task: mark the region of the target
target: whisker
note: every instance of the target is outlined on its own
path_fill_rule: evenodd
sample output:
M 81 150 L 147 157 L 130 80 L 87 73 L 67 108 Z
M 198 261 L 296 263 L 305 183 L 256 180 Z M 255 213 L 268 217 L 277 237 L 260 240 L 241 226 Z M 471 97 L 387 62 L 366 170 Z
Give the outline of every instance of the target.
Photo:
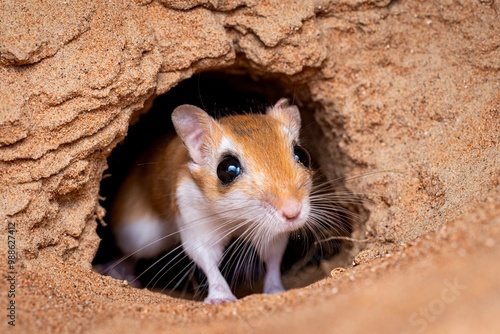
M 319 239 L 315 241 L 315 244 L 319 244 L 325 242 L 327 242 L 333 240 L 342 240 L 360 243 L 372 242 L 376 239 L 374 238 L 372 238 L 358 239 L 345 236 L 332 236 L 325 239 Z
M 252 248 L 249 241 L 255 239 L 253 236 L 254 232 L 258 225 L 259 224 L 254 224 L 249 226 L 249 228 L 243 232 L 235 242 L 231 246 L 226 249 L 224 253 L 224 257 L 229 253 L 231 253 L 230 257 L 227 260 L 227 264 L 223 266 L 222 270 L 230 271 L 233 266 L 236 277 L 238 277 L 240 271 L 245 263 L 250 264 L 254 263 L 255 254 L 252 250 Z M 232 259 L 236 260 L 235 264 L 231 264 Z M 238 257 L 242 258 L 242 261 L 236 261 Z M 251 257 L 246 260 L 247 255 Z M 250 273 L 251 276 L 253 273 Z
M 177 231 L 161 237 L 139 248 L 133 252 L 126 255 L 122 257 L 118 260 L 110 267 L 105 270 L 102 274 L 108 274 L 119 265 L 130 258 L 132 258 L 134 255 L 151 246 L 166 239 L 174 236 L 193 227 L 196 223 L 204 224 L 216 221 L 220 219 L 219 215 L 215 215 L 204 217 L 196 222 L 192 222 L 191 225 Z M 131 283 L 137 281 L 144 273 L 149 270 L 157 264 L 161 259 L 154 263 L 132 281 Z M 241 212 L 241 208 L 236 208 L 232 209 L 227 209 L 225 213 L 236 212 Z M 220 225 L 216 230 L 224 227 L 224 225 Z M 180 245 L 172 250 L 179 249 Z
M 175 261 L 181 253 L 172 258 L 166 265 L 164 265 L 162 269 L 157 272 L 150 282 L 154 280 L 164 269 L 165 267 L 170 266 L 174 266 L 180 262 L 184 257 L 180 258 L 176 262 L 172 264 L 172 261 Z M 209 233 L 214 234 L 218 231 L 234 223 L 234 221 L 229 221 L 219 225 L 216 229 L 214 229 Z M 152 268 L 168 255 L 172 251 L 167 254 L 156 261 L 138 276 L 135 278 L 137 279 Z M 182 248 L 185 252 L 190 250 L 190 248 L 186 249 L 185 245 L 181 245 L 177 246 L 174 250 Z M 241 226 L 237 224 L 237 226 L 230 230 L 231 231 L 226 233 L 229 234 L 233 232 Z M 166 272 L 164 272 L 156 281 L 160 280 L 164 276 Z M 198 246 L 198 248 L 207 245 L 204 243 Z M 186 227 L 184 230 L 191 228 L 192 227 Z M 209 239 L 206 241 L 208 242 L 211 240 Z
M 177 259 L 181 254 L 178 254 L 159 270 L 156 274 L 150 281 L 149 286 L 153 280 L 159 281 L 168 271 L 163 270 L 167 267 L 172 267 L 178 264 L 186 255 L 178 259 Z M 234 226 L 230 229 L 223 235 L 219 239 L 214 241 L 215 243 L 226 238 L 237 230 L 249 222 L 245 221 Z M 230 221 L 227 221 L 220 225 L 209 233 L 214 234 L 218 231 L 222 229 L 235 223 L 235 219 Z M 172 252 L 173 250 L 167 254 L 163 256 L 141 273 L 136 279 L 143 275 L 144 273 L 152 268 Z M 196 246 L 198 248 L 204 246 L 209 242 L 212 241 L 209 237 L 206 242 Z M 175 248 L 176 249 L 182 247 L 185 252 L 190 250 L 190 248 L 185 249 L 185 245 L 181 245 Z M 182 271 L 176 275 L 167 285 L 171 284 L 182 272 Z M 192 228 L 192 225 L 184 229 Z M 172 264 L 172 261 L 175 261 L 176 259 L 178 260 Z M 157 285 L 154 283 L 153 288 Z M 226 210 L 226 212 L 230 212 L 230 210 Z M 238 211 L 241 212 L 241 207 Z M 159 277 L 157 276 L 162 273 Z M 210 247 L 214 245 L 210 245 Z

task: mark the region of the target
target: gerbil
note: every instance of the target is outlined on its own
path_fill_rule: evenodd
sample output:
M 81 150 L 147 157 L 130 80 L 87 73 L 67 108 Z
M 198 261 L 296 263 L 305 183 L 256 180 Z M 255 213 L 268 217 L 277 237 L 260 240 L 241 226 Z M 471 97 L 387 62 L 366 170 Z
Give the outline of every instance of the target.
M 281 280 L 280 265 L 288 240 L 289 233 L 302 228 L 310 220 L 311 208 L 312 171 L 308 153 L 300 146 L 299 135 L 301 120 L 299 109 L 282 98 L 264 114 L 232 115 L 215 120 L 200 108 L 190 105 L 181 105 L 174 110 L 172 118 L 178 137 L 153 147 L 134 168 L 119 191 L 111 213 L 111 225 L 122 252 L 136 258 L 146 258 L 156 256 L 180 242 L 185 252 L 206 274 L 208 282 L 208 294 L 204 303 L 213 304 L 237 300 L 218 268 L 226 245 L 232 237 L 240 237 L 252 243 L 266 267 L 263 289 L 265 293 L 275 293 L 285 291 Z

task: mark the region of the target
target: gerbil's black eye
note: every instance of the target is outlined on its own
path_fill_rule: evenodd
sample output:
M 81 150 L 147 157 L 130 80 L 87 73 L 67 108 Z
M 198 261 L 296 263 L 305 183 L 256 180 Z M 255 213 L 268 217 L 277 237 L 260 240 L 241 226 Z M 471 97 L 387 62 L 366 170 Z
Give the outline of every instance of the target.
M 241 165 L 238 159 L 232 155 L 228 155 L 223 157 L 217 168 L 217 175 L 223 185 L 227 185 L 232 182 L 235 178 L 241 174 Z
M 295 145 L 294 148 L 294 157 L 296 162 L 300 163 L 306 167 L 309 168 L 310 166 L 310 156 L 308 152 L 303 148 L 301 146 Z

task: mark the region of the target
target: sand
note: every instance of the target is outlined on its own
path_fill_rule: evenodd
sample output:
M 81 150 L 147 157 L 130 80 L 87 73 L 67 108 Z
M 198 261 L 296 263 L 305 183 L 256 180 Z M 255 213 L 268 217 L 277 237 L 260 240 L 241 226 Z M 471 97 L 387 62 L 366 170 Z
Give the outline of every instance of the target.
M 496 333 L 500 328 L 500 291 L 498 259 L 500 255 L 500 50 L 499 6 L 497 1 L 439 2 L 359 1 L 303 1 L 296 5 L 282 1 L 136 1 L 109 1 L 1 2 L 0 9 L 0 197 L 2 277 L 1 284 L 2 332 L 37 333 L 185 332 L 224 333 L 366 332 L 383 333 Z M 91 264 L 99 243 L 96 227 L 105 214 L 99 203 L 99 187 L 111 152 L 126 135 L 129 125 L 145 110 L 144 105 L 196 73 L 213 71 L 245 73 L 257 80 L 275 79 L 287 87 L 305 116 L 309 115 L 319 129 L 314 140 L 321 150 L 320 165 L 329 179 L 345 176 L 349 181 L 342 185 L 354 193 L 367 194 L 368 220 L 354 227 L 353 238 L 365 241 L 344 250 L 342 260 L 331 260 L 324 279 L 306 287 L 271 296 L 255 294 L 230 304 L 211 306 L 136 288 L 92 271 Z M 8 263 L 9 250 L 16 253 L 16 261 Z

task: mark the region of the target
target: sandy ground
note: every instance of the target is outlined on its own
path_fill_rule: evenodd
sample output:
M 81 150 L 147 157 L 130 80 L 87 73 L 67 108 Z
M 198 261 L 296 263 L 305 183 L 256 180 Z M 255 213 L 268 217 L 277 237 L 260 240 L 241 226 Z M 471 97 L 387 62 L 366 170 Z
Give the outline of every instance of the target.
M 497 333 L 500 329 L 500 241 L 500 28 L 498 1 L 453 2 L 341 1 L 312 0 L 289 6 L 282 1 L 94 1 L 1 2 L 0 7 L 0 217 L 2 223 L 0 300 L 2 312 L 1 333 L 114 333 L 118 332 L 225 333 L 365 332 L 382 333 Z M 314 125 L 311 139 L 321 153 L 318 161 L 328 178 L 347 177 L 343 187 L 366 196 L 367 219 L 354 226 L 353 238 L 364 240 L 324 265 L 325 278 L 307 287 L 272 296 L 255 294 L 234 303 L 214 307 L 136 288 L 93 272 L 90 267 L 99 243 L 95 227 L 105 214 L 99 203 L 100 184 L 109 156 L 148 102 L 195 74 L 211 70 L 249 74 L 268 100 L 290 95 Z M 15 238 L 16 262 L 9 265 L 9 235 Z M 11 303 L 15 301 L 15 327 L 8 324 Z M 15 296 L 9 296 L 11 277 L 15 279 Z M 280 88 L 264 86 L 272 79 L 279 83 Z
M 358 266 L 333 270 L 332 276 L 306 288 L 294 290 L 280 295 L 252 295 L 232 304 L 214 306 L 174 299 L 164 295 L 131 288 L 119 282 L 75 266 L 59 265 L 35 268 L 17 284 L 20 291 L 17 330 L 28 333 L 49 332 L 71 333 L 78 332 L 94 333 L 131 332 L 216 333 L 268 333 L 337 332 L 358 333 L 363 332 L 386 333 L 497 333 L 499 326 L 498 322 L 500 293 L 499 268 L 496 263 L 500 253 L 500 222 L 495 204 L 500 199 L 496 197 L 473 213 L 469 213 L 418 240 L 389 248 L 375 255 L 374 259 L 364 262 L 362 254 L 358 258 Z

